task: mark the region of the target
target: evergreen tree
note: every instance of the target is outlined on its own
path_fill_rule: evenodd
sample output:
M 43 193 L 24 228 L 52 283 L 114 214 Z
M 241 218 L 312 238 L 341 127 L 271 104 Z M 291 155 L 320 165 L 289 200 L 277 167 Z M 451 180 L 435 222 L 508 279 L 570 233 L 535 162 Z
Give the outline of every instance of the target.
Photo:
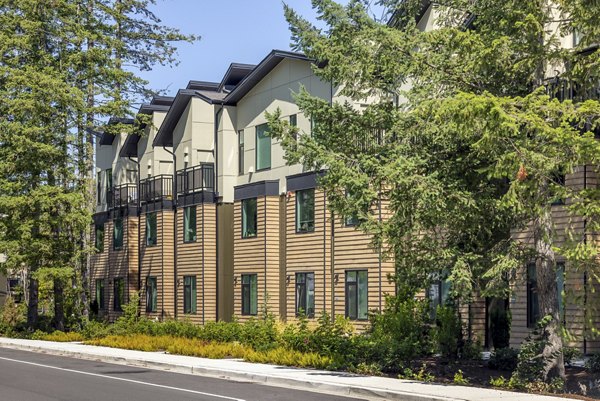
M 467 300 L 477 291 L 484 295 L 507 294 L 508 282 L 527 260 L 536 260 L 540 313 L 545 317 L 544 379 L 564 375 L 556 278 L 556 252 L 560 252 L 575 264 L 593 268 L 596 249 L 573 230 L 570 240 L 559 250 L 552 214 L 552 203 L 558 199 L 569 199 L 568 210 L 574 215 L 584 215 L 590 227 L 597 224 L 597 196 L 592 189 L 575 193 L 562 184 L 560 177 L 581 165 L 598 166 L 599 147 L 591 131 L 599 126 L 600 105 L 596 99 L 579 102 L 548 97 L 549 80 L 556 69 L 571 87 L 584 88 L 599 80 L 599 51 L 583 57 L 580 51 L 599 39 L 600 11 L 586 7 L 586 0 L 536 1 L 449 0 L 434 6 L 439 15 L 436 28 L 425 32 L 417 26 L 416 16 L 422 12 L 423 1 L 381 1 L 390 10 L 391 24 L 380 24 L 367 15 L 365 2 L 356 0 L 344 7 L 330 0 L 313 0 L 313 5 L 326 28 L 318 29 L 288 7 L 284 7 L 296 47 L 316 61 L 315 74 L 341 88 L 341 94 L 360 102 L 376 99 L 361 111 L 349 104 L 329 104 L 302 91 L 295 97 L 300 109 L 316 122 L 310 135 L 296 135 L 298 130 L 278 118 L 278 113 L 269 116 L 274 136 L 281 138 L 289 163 L 301 162 L 311 169 L 328 168 L 328 173 L 321 181 L 333 210 L 340 216 L 357 214 L 363 222 L 359 228 L 373 235 L 375 244 L 384 246 L 396 262 L 396 279 L 400 296 L 412 297 L 437 273 L 447 271 L 455 295 Z M 564 50 L 559 42 L 575 28 L 584 36 L 575 50 Z M 534 247 L 526 246 L 512 238 L 510 230 L 521 230 L 532 227 Z M 389 204 L 390 218 L 380 221 L 369 210 L 382 199 Z

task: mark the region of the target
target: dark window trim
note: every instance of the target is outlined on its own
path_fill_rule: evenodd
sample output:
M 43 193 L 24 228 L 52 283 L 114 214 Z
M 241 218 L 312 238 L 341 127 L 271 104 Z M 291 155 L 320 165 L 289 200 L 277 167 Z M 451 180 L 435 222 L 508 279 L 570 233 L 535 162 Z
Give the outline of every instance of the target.
M 184 287 L 183 294 L 183 313 L 189 315 L 193 315 L 197 314 L 197 275 L 183 275 L 183 283 Z M 186 283 L 187 278 L 191 279 L 189 293 L 190 297 L 191 298 L 187 299 L 186 288 L 187 284 Z
M 146 213 L 146 221 L 145 228 L 146 232 L 145 239 L 145 246 L 148 247 L 153 247 L 158 246 L 158 215 L 156 211 L 152 211 L 154 212 L 150 212 Z M 148 233 L 149 225 L 149 219 L 148 217 L 154 215 L 153 219 L 154 223 L 154 231 L 153 236 L 149 237 Z M 151 243 L 148 242 L 151 237 L 154 241 L 155 242 Z
M 268 128 L 268 123 L 262 123 L 264 124 L 259 124 L 255 126 L 255 161 L 254 159 L 256 168 L 255 172 L 258 172 L 270 170 L 272 167 L 272 139 L 269 135 L 270 145 L 270 151 L 269 149 L 271 159 L 268 167 L 258 168 L 258 128 L 261 126 L 267 126 Z
M 121 312 L 123 311 L 122 306 L 125 300 L 125 283 L 123 277 L 115 277 L 113 283 L 113 311 Z M 117 292 L 118 290 L 118 282 L 122 283 L 122 291 Z
M 298 317 L 300 316 L 300 312 L 298 310 L 298 293 L 297 289 L 299 285 L 298 280 L 298 275 L 305 275 L 305 280 L 303 284 L 305 288 L 305 292 L 307 298 L 308 296 L 308 291 L 306 277 L 307 275 L 312 274 L 313 278 L 313 293 L 315 290 L 315 275 L 314 271 L 305 271 L 301 272 L 295 272 L 295 288 L 294 286 L 295 293 L 295 316 Z M 312 304 L 312 314 L 305 310 L 304 313 L 307 318 L 315 318 L 315 306 L 316 305 Z M 308 298 L 305 300 L 307 304 Z M 313 297 L 313 302 L 316 300 Z M 308 309 L 308 304 L 307 307 Z
M 532 281 L 533 281 L 530 277 L 529 271 L 532 266 L 535 272 L 536 268 L 537 270 L 536 263 L 528 263 L 526 266 L 526 294 L 527 316 L 527 328 L 534 328 L 539 320 L 540 319 L 539 312 L 539 298 L 536 299 L 538 303 L 537 310 L 537 317 L 534 313 L 534 306 L 532 296 L 533 294 L 537 294 L 537 275 L 536 273 L 535 287 Z
M 245 171 L 244 165 L 245 163 L 245 149 L 244 130 L 242 129 L 243 130 L 238 130 L 238 174 L 239 176 L 244 175 Z
M 113 250 L 118 251 L 123 249 L 124 245 L 123 246 L 124 238 L 124 222 L 122 217 L 118 217 L 113 220 Z M 121 232 L 121 237 L 120 241 L 122 243 L 118 246 L 116 245 L 115 236 L 115 232 L 116 222 L 120 220 Z
M 316 193 L 315 188 L 309 188 L 305 189 L 297 190 L 295 192 L 295 234 L 308 234 L 316 232 L 316 218 L 315 213 Z M 299 215 L 298 192 L 304 192 L 307 191 L 313 191 L 313 226 L 312 230 L 299 231 L 298 219 Z
M 95 297 L 98 304 L 98 309 L 101 310 L 105 310 L 106 308 L 106 302 L 105 287 L 106 287 L 105 283 L 105 279 L 96 279 L 95 281 L 96 297 Z M 100 294 L 98 294 L 98 284 L 101 283 L 101 287 Z M 100 295 L 100 299 L 98 299 L 98 295 Z
M 356 321 L 368 321 L 368 306 L 369 302 L 368 297 L 368 269 L 348 269 L 344 271 L 344 280 L 345 292 L 344 296 L 345 300 L 345 317 L 351 320 Z M 362 318 L 358 317 L 359 313 L 359 297 L 358 272 L 362 272 L 366 272 L 367 280 L 367 318 Z M 348 289 L 349 285 L 356 285 L 356 305 L 357 317 L 353 318 L 349 316 Z M 347 280 L 347 274 L 351 272 L 357 272 L 356 282 L 350 284 Z
M 183 243 L 193 243 L 197 242 L 197 205 L 189 205 L 191 206 L 187 206 L 183 207 L 183 234 L 182 239 L 183 237 Z M 186 214 L 186 210 L 193 210 L 189 208 L 193 208 L 195 217 L 194 220 L 195 220 L 194 231 L 194 238 L 190 240 L 186 240 L 187 226 Z
M 156 276 L 150 276 L 146 278 L 146 312 L 151 313 L 157 312 L 157 307 L 158 289 L 157 284 L 158 284 Z M 150 282 L 154 283 L 153 287 L 149 286 Z M 149 293 L 149 290 L 153 291 Z
M 240 278 L 241 280 L 241 316 L 258 316 L 258 273 L 243 273 Z M 246 284 L 244 282 L 244 276 L 256 277 L 256 312 L 252 314 L 252 291 L 251 293 L 252 287 L 252 283 L 250 278 L 250 282 Z M 248 286 L 249 290 L 248 291 L 249 296 L 248 305 L 248 312 L 245 312 L 244 307 L 245 306 L 244 301 L 244 286 Z
M 258 197 L 248 198 L 240 200 L 241 212 L 241 239 L 257 238 L 258 234 Z M 244 204 L 252 200 L 256 201 L 255 202 L 255 233 L 252 235 L 244 235 L 244 225 L 245 211 Z

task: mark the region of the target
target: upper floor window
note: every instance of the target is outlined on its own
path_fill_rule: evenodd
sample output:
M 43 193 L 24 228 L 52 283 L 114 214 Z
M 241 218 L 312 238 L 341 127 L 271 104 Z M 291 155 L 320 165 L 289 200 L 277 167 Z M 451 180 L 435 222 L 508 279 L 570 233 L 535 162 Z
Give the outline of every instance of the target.
M 112 168 L 110 168 L 105 171 L 106 177 L 106 189 L 110 191 L 112 189 L 113 185 Z
M 300 233 L 303 232 L 311 232 L 315 230 L 314 207 L 314 198 L 315 194 L 314 189 L 308 189 L 296 191 L 296 232 Z
M 97 252 L 103 252 L 104 250 L 104 224 L 96 224 L 95 227 L 95 247 Z
M 271 168 L 271 138 L 268 134 L 268 124 L 262 124 L 256 127 L 256 167 L 257 171 Z
M 113 226 L 113 249 L 116 250 L 120 250 L 123 246 L 123 220 L 121 217 L 117 217 L 119 218 L 114 219 Z
M 152 246 L 157 245 L 157 214 L 154 212 L 146 214 L 146 246 Z
M 244 146 L 244 131 L 239 129 L 238 134 L 238 174 L 240 175 L 244 174 L 244 151 L 245 153 Z
M 256 237 L 257 233 L 257 198 L 250 198 L 242 200 L 241 204 L 242 208 L 242 238 Z
M 190 206 L 184 208 L 184 242 L 195 242 L 197 238 L 196 229 L 196 206 Z

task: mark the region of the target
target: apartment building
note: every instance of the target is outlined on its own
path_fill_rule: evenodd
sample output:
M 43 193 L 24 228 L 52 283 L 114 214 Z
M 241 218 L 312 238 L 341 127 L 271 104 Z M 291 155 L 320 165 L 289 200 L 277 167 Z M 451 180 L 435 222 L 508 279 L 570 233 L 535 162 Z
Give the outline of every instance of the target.
M 96 155 L 96 187 L 97 199 L 96 212 L 93 216 L 94 228 L 92 238 L 96 251 L 91 257 L 91 291 L 94 301 L 92 310 L 112 321 L 122 313 L 122 306 L 138 288 L 138 272 L 139 222 L 137 216 L 137 168 L 136 163 L 119 157 L 119 153 L 127 138 L 126 134 L 116 135 L 105 132 L 97 134 L 95 147 Z M 133 120 L 119 120 L 113 119 L 107 124 L 133 124 Z

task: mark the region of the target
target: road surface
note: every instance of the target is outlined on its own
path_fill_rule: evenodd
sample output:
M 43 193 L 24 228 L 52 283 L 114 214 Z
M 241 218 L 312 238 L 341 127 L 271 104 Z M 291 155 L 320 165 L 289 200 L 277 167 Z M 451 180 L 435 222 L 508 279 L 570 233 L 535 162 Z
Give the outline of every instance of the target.
M 269 386 L 262 384 L 174 373 L 120 365 L 0 348 L 0 400 L 13 401 L 155 401 L 161 400 L 178 401 L 196 400 L 207 401 L 261 401 L 278 400 L 301 401 L 344 401 L 357 399 L 286 388 Z

